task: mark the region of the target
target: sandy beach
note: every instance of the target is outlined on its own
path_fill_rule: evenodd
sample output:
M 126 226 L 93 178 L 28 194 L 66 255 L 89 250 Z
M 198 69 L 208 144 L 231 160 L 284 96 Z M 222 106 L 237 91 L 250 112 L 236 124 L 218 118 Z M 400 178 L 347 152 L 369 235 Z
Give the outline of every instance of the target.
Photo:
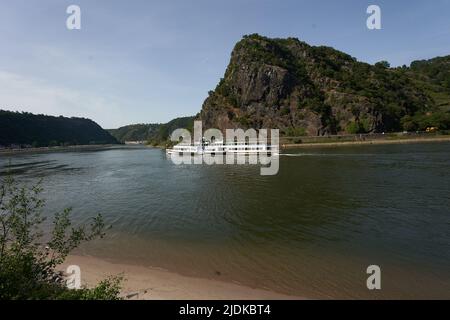
M 70 265 L 78 265 L 81 270 L 81 284 L 90 287 L 109 276 L 123 274 L 125 279 L 122 285 L 122 294 L 124 298 L 135 300 L 164 300 L 168 299 L 175 300 L 204 300 L 208 299 L 221 300 L 279 300 L 284 299 L 295 300 L 302 299 L 301 297 L 291 296 L 281 294 L 261 289 L 252 288 L 235 283 L 231 283 L 208 279 L 193 278 L 184 276 L 161 269 L 133 265 L 113 263 L 90 256 L 81 256 L 71 255 L 59 269 L 64 270 Z

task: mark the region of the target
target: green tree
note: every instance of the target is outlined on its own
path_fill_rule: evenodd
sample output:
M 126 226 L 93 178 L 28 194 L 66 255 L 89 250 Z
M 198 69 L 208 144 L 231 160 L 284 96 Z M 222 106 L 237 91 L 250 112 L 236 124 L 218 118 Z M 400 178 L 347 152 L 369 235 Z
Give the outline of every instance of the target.
M 7 175 L 0 183 L 0 299 L 119 299 L 121 277 L 108 278 L 92 289 L 68 290 L 65 285 L 63 275 L 56 270 L 57 266 L 64 262 L 69 253 L 83 242 L 104 237 L 107 228 L 101 215 L 94 217 L 89 227 L 83 226 L 73 226 L 70 217 L 71 209 L 66 209 L 62 212 L 55 215 L 53 222 L 53 229 L 50 234 L 48 241 L 44 241 L 44 234 L 40 227 L 45 220 L 42 214 L 45 202 L 39 195 L 42 191 L 41 182 L 29 187 L 25 185 L 19 186 L 11 175 Z
M 362 119 L 361 121 L 357 121 L 351 122 L 347 125 L 346 130 L 348 133 L 353 134 L 362 134 L 367 133 L 370 131 L 369 128 L 369 123 L 367 119 Z
M 385 68 L 386 69 L 390 68 L 390 63 L 388 61 L 382 60 L 384 61 L 377 62 L 375 65 L 375 67 Z

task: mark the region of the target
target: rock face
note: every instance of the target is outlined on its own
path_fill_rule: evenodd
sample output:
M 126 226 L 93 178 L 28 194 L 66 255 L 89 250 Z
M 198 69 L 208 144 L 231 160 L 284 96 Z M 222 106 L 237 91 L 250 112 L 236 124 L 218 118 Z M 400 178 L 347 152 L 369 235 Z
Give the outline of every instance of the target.
M 293 38 L 283 39 L 271 39 L 254 34 L 247 36 L 237 43 L 231 54 L 231 59 L 223 78 L 205 101 L 198 117 L 203 121 L 206 128 L 214 127 L 223 130 L 229 128 L 279 128 L 282 134 L 291 136 L 336 134 L 341 133 L 385 132 L 402 130 L 401 121 L 403 117 L 433 110 L 435 106 L 433 99 L 420 88 L 415 83 L 403 68 L 392 69 L 385 63 L 380 63 L 375 66 L 360 62 L 346 54 L 328 47 L 314 47 Z

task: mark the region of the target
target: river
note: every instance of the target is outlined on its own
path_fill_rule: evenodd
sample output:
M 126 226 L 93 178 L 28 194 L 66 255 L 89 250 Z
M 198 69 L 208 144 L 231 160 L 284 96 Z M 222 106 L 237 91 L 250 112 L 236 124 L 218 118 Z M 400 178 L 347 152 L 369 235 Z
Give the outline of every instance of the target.
M 283 293 L 316 298 L 450 298 L 450 143 L 429 143 L 288 150 L 289 154 L 280 156 L 280 172 L 274 176 L 261 176 L 258 165 L 174 165 L 166 156 L 164 150 L 141 147 L 127 147 L 109 150 L 51 153 L 1 156 L 0 161 L 2 175 L 9 168 L 19 181 L 32 184 L 42 178 L 46 202 L 45 214 L 50 216 L 67 207 L 73 207 L 73 218 L 76 223 L 87 223 L 89 218 L 100 212 L 112 227 L 105 238 L 83 246 L 77 252 L 112 261 L 158 267 L 190 276 L 223 280 Z M 368 265 L 379 265 L 382 273 L 382 290 L 370 292 L 366 286 Z

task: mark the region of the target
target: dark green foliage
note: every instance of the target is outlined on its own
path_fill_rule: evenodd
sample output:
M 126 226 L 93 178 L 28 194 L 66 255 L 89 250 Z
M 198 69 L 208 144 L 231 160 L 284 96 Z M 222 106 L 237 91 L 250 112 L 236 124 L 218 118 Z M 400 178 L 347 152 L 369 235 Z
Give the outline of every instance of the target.
M 42 115 L 36 115 L 29 113 L 12 112 L 8 111 L 0 110 L 0 145 L 7 146 L 14 145 L 28 145 L 37 147 L 56 146 L 99 144 L 114 144 L 118 141 L 97 124 L 91 120 L 83 118 L 75 118 L 57 117 Z
M 412 116 L 406 116 L 401 120 L 404 130 L 411 131 L 424 131 L 430 128 L 436 128 L 440 130 L 450 130 L 450 112 L 434 112 L 436 113 L 419 114 Z
M 113 136 L 119 141 L 123 143 L 123 142 L 128 141 L 144 141 L 148 140 L 148 138 L 153 136 L 157 134 L 159 130 L 160 124 L 133 124 L 135 125 L 130 125 L 118 128 L 119 129 L 108 129 L 108 132 Z
M 177 118 L 165 124 L 139 124 L 122 127 L 118 129 L 112 129 L 108 130 L 119 142 L 131 141 L 146 141 L 155 146 L 166 143 L 170 135 L 175 129 L 182 128 L 192 130 L 193 128 L 194 117 L 180 117 L 182 118 Z
M 445 57 L 439 57 L 429 60 L 415 61 L 411 63 L 411 70 L 416 73 L 420 74 L 426 77 L 434 84 L 450 89 L 450 55 Z
M 250 120 L 248 116 L 242 116 L 237 118 L 237 121 L 243 128 L 247 129 L 250 125 Z
M 40 183 L 31 187 L 19 186 L 9 174 L 0 183 L 0 299 L 118 299 L 121 277 L 107 279 L 92 289 L 70 290 L 65 287 L 63 276 L 56 270 L 57 266 L 64 262 L 68 254 L 83 242 L 104 237 L 106 228 L 101 215 L 94 218 L 89 228 L 82 226 L 73 226 L 70 220 L 70 209 L 66 209 L 62 213 L 56 214 L 53 223 L 53 229 L 48 240 L 44 240 L 44 233 L 39 229 L 44 220 L 42 213 L 44 206 L 44 201 L 40 196 L 42 188 Z
M 104 280 L 100 281 L 96 287 L 90 289 L 84 288 L 77 290 L 70 290 L 64 289 L 54 298 L 60 300 L 120 300 L 119 296 L 121 288 L 122 277 L 118 276 L 119 277 L 110 277 Z
M 418 86 L 428 95 L 432 97 L 437 107 L 444 111 L 450 110 L 450 56 L 439 57 L 429 60 L 416 61 L 412 62 L 411 67 L 403 70 L 409 77 L 413 79 Z
M 369 133 L 370 131 L 370 126 L 367 119 L 363 119 L 362 121 L 358 121 L 350 122 L 347 127 L 346 130 L 348 133 L 353 134 L 358 134 Z
M 260 36 L 257 34 L 253 34 L 248 36 L 244 36 L 242 41 L 238 42 L 236 45 L 235 50 L 240 50 L 244 49 L 245 54 L 244 61 L 249 62 L 255 62 L 278 66 L 288 69 L 293 67 L 293 58 L 290 52 L 278 41 L 271 41 L 268 38 Z
M 193 128 L 194 117 L 181 117 L 183 118 L 178 118 L 174 119 L 167 123 L 160 126 L 158 134 L 155 138 L 158 140 L 163 141 L 169 139 L 171 133 L 175 130 L 181 128 L 186 129 L 192 132 Z
M 283 133 L 287 136 L 293 137 L 297 137 L 306 136 L 307 134 L 305 128 L 288 128 L 286 132 Z
M 379 61 L 381 62 L 377 62 L 375 65 L 375 67 L 387 69 L 390 68 L 390 63 L 387 61 Z

